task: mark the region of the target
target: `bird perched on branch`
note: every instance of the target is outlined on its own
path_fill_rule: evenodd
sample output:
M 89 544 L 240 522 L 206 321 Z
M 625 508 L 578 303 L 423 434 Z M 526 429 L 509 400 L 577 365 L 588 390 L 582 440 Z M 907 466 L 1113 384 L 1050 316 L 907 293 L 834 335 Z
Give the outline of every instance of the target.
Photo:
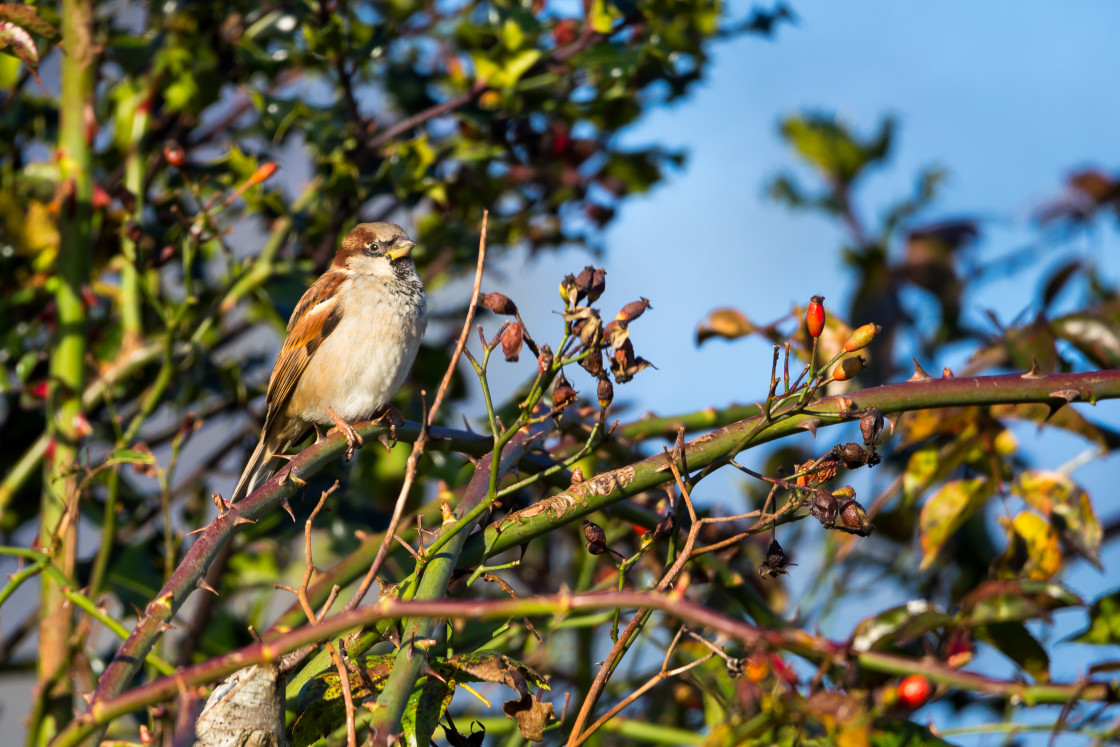
M 260 486 L 272 472 L 272 460 L 304 439 L 310 430 L 320 425 L 333 425 L 347 437 L 347 459 L 363 440 L 350 423 L 384 410 L 404 380 L 416 356 L 427 321 L 425 292 L 410 254 L 415 244 L 396 223 L 361 223 L 345 236 L 328 270 L 303 294 L 292 315 L 285 340 L 269 380 L 266 398 L 267 411 L 261 437 L 248 462 L 230 500 L 237 501 Z

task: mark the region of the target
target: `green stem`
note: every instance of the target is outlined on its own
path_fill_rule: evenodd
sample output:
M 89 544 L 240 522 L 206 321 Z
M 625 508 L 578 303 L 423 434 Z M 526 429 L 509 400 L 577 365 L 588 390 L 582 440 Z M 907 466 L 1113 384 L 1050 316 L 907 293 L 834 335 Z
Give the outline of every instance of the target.
M 141 274 L 138 266 L 139 258 L 136 244 L 129 236 L 127 221 L 121 228 L 121 243 L 123 258 L 121 273 L 121 318 L 123 334 L 121 349 L 130 350 L 140 345 L 143 338 Z M 150 108 L 148 86 L 142 85 L 141 90 L 134 94 L 136 100 L 125 165 L 124 186 L 131 194 L 135 203 L 131 213 L 132 221 L 141 225 L 143 218 L 145 188 L 144 157 L 140 146 L 147 132 L 150 118 Z
M 57 310 L 57 330 L 49 365 L 52 384 L 48 407 L 48 431 L 55 445 L 53 458 L 45 464 L 40 516 L 39 540 L 42 547 L 50 549 L 65 576 L 72 575 L 76 560 L 78 480 L 73 470 L 78 454 L 80 436 L 76 427 L 81 414 L 87 344 L 87 315 L 81 291 L 90 283 L 92 175 L 86 116 L 91 111 L 94 86 L 93 7 L 82 0 L 64 0 L 62 11 L 61 87 L 58 160 L 63 197 L 59 220 L 60 242 L 54 279 Z M 62 588 L 53 576 L 44 573 L 41 587 L 38 670 L 40 690 L 36 698 L 43 703 L 42 719 L 29 725 L 28 739 L 30 744 L 46 744 L 72 716 L 72 698 L 68 675 L 73 614 Z

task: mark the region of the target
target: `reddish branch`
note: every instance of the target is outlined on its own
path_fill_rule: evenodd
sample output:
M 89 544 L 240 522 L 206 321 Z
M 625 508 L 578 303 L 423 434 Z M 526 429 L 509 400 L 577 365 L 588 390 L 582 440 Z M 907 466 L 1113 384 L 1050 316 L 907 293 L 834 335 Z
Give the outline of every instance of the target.
M 139 708 L 175 697 L 182 689 L 213 682 L 247 665 L 274 663 L 284 652 L 328 640 L 380 620 L 408 618 L 493 620 L 527 615 L 542 616 L 608 609 L 647 609 L 663 611 L 677 619 L 714 631 L 753 649 L 782 649 L 814 661 L 857 662 L 867 670 L 893 674 L 921 671 L 930 681 L 991 696 L 1037 703 L 1065 703 L 1073 699 L 1104 702 L 1120 701 L 1120 687 L 1116 683 L 1088 682 L 1037 684 L 1003 680 L 951 668 L 933 659 L 916 659 L 877 651 L 854 652 L 846 645 L 796 629 L 769 630 L 735 619 L 675 594 L 631 592 L 601 592 L 575 595 L 562 594 L 516 599 L 405 602 L 389 599 L 294 630 L 268 642 L 260 642 L 179 671 L 175 676 L 161 678 L 118 696 L 93 702 L 89 711 L 67 727 L 54 743 L 54 747 L 73 747 L 100 725 Z

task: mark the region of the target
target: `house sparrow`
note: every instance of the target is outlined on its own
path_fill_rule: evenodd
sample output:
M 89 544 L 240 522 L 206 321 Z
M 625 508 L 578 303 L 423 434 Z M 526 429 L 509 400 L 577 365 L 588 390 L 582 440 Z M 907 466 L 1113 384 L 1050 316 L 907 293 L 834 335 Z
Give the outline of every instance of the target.
M 425 292 L 410 255 L 415 243 L 394 223 L 362 223 L 349 232 L 343 240 L 328 270 L 303 294 L 290 319 L 285 340 L 269 380 L 266 398 L 267 411 L 261 438 L 249 460 L 230 500 L 238 501 L 270 477 L 272 459 L 301 441 L 314 426 L 332 424 L 348 438 L 347 459 L 363 440 L 349 423 L 369 417 L 386 406 L 403 382 L 415 358 L 427 321 Z

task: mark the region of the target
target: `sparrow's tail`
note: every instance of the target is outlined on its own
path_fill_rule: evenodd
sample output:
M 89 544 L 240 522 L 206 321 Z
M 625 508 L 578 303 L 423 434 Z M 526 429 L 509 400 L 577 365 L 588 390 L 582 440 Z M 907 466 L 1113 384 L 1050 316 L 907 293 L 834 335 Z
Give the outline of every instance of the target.
M 266 480 L 271 474 L 272 455 L 266 445 L 266 439 L 262 437 L 249 459 L 230 500 L 231 503 L 240 500 L 253 491 Z

